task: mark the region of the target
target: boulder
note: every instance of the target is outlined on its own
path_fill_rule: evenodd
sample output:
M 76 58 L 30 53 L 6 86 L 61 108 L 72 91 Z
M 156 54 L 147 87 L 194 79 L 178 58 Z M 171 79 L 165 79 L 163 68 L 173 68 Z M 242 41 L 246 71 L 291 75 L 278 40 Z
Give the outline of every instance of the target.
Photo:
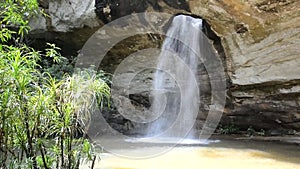
M 83 1 L 75 0 L 49 0 L 49 13 L 51 20 L 51 26 L 54 31 L 63 32 L 67 32 L 72 31 L 72 29 L 78 28 L 82 28 L 86 26 L 89 27 L 96 27 L 100 25 L 99 20 L 98 20 L 94 11 L 95 9 L 95 0 L 87 0 Z

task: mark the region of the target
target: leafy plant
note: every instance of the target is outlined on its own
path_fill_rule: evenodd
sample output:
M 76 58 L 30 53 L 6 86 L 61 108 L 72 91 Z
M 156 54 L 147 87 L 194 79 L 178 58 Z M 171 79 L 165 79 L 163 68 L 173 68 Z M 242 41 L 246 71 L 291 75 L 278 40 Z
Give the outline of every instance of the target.
M 260 131 L 255 130 L 252 126 L 249 126 L 247 130 L 247 135 L 250 136 L 258 135 L 261 136 L 265 136 L 266 134 L 265 130 L 263 129 L 258 130 Z
M 234 134 L 238 133 L 239 129 L 238 127 L 233 124 L 228 124 L 230 125 L 220 126 L 219 130 L 221 134 Z
M 39 13 L 43 13 L 43 12 L 39 10 L 37 1 L 35 0 L 3 0 L 5 1 L 0 1 L 0 25 L 1 31 L 0 38 L 2 42 L 6 42 L 11 39 L 14 34 L 20 35 L 19 36 L 16 40 L 18 41 L 22 41 L 23 36 L 31 29 L 28 25 L 28 19 L 33 16 Z
M 256 134 L 256 133 L 255 129 L 251 126 L 249 126 L 247 130 L 247 135 L 252 136 Z
M 266 131 L 264 129 L 260 129 L 259 133 L 258 131 L 257 134 L 261 136 L 265 136 L 266 135 Z
M 64 76 L 64 74 L 72 74 L 74 70 L 74 64 L 75 60 L 74 58 L 70 64 L 70 60 L 62 56 L 61 56 L 59 52 L 57 52 L 61 49 L 54 44 L 47 43 L 47 46 L 50 48 L 47 48 L 45 54 L 46 52 L 45 57 L 50 56 L 50 59 L 45 59 L 41 60 L 42 70 L 44 72 L 48 72 L 51 76 L 56 78 L 57 79 L 62 79 Z
M 22 43 L 22 39 L 29 29 L 27 20 L 30 16 L 38 11 L 38 5 L 36 0 L 8 0 L 0 2 L 0 34 L 0 125 L 0 168 L 31 168 L 35 169 L 42 168 L 48 169 L 52 168 L 77 169 L 83 160 L 94 161 L 96 155 L 93 150 L 93 146 L 87 138 L 86 133 L 93 110 L 104 101 L 109 98 L 110 92 L 109 87 L 93 69 L 77 70 L 73 75 L 67 74 L 63 74 L 61 79 L 54 78 L 47 69 L 42 68 L 39 64 L 45 57 L 50 58 L 55 63 L 62 63 L 63 57 L 57 52 L 58 48 L 54 45 L 50 44 L 44 55 Z M 13 39 L 14 43 L 8 43 Z
M 18 48 L 9 46 L 2 46 L 0 53 L 0 65 L 1 109 L 0 107 L 1 115 L 0 123 L 1 133 L 1 151 L 5 154 L 0 158 L 2 166 L 13 166 L 11 168 L 22 168 L 25 163 L 27 168 L 79 168 L 80 159 L 85 158 L 92 160 L 92 147 L 86 138 L 85 130 L 88 126 L 92 111 L 104 100 L 109 97 L 110 92 L 110 88 L 103 80 L 98 78 L 95 71 L 91 70 L 79 70 L 71 76 L 66 74 L 64 79 L 59 81 L 49 75 L 44 75 L 36 69 L 38 60 L 40 59 L 39 53 L 27 47 Z M 81 136 L 77 135 L 82 132 Z

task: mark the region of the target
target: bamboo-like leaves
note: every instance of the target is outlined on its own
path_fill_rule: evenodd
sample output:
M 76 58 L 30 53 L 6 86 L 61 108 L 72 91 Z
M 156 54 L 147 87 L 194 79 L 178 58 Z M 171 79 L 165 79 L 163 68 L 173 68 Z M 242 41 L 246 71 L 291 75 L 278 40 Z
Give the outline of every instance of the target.
M 109 86 L 92 69 L 84 70 L 77 70 L 75 74 L 71 75 L 65 75 L 61 80 L 57 80 L 48 73 L 42 73 L 37 69 L 39 66 L 37 63 L 41 57 L 40 53 L 24 46 L 20 48 L 5 46 L 0 51 L 0 94 L 1 111 L 0 124 L 1 133 L 0 141 L 2 145 L 1 149 L 4 153 L 11 158 L 0 158 L 2 166 L 13 166 L 17 168 L 77 168 L 81 159 L 86 158 L 89 160 L 93 160 L 92 145 L 83 137 L 79 137 L 78 135 L 84 136 L 94 109 L 98 108 L 98 104 L 109 98 L 110 92 Z M 49 50 L 53 56 L 57 54 L 53 51 Z M 53 58 L 58 57 L 61 55 L 51 57 Z

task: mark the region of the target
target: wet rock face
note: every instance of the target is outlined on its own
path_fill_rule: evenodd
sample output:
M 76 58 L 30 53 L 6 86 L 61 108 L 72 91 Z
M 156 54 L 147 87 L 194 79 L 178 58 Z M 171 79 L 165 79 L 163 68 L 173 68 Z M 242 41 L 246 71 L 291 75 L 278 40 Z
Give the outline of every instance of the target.
M 249 125 L 254 126 L 256 130 L 263 129 L 279 129 L 286 134 L 291 130 L 299 130 L 300 117 L 299 110 L 299 103 L 300 99 L 299 90 L 300 86 L 298 85 L 299 81 L 297 80 L 284 83 L 276 83 L 253 85 L 244 86 L 240 86 L 236 88 L 231 89 L 232 98 L 231 102 L 233 106 L 231 111 L 224 114 L 223 118 L 223 122 L 229 123 L 233 123 L 243 129 L 247 129 Z
M 126 61 L 126 65 L 132 65 L 122 73 L 122 78 L 117 77 L 120 81 L 117 84 L 113 85 L 113 91 L 118 97 L 113 99 L 112 105 L 115 105 L 115 101 L 119 103 L 121 102 L 126 104 L 125 108 L 130 107 L 128 104 L 132 104 L 132 108 L 124 113 L 130 112 L 130 118 L 143 120 L 145 118 L 150 114 L 149 109 L 151 105 L 151 97 L 150 93 L 152 86 L 153 77 L 156 70 L 151 70 L 151 69 L 140 72 L 139 71 L 149 64 L 154 66 L 158 64 L 157 56 L 159 55 L 159 51 L 155 50 L 147 50 L 147 52 L 138 52 L 147 49 L 160 49 L 161 45 L 165 38 L 164 36 L 157 34 L 147 34 L 145 35 L 136 35 L 123 40 L 117 44 L 106 54 L 101 63 L 99 68 L 113 74 L 120 65 Z M 149 126 L 144 123 L 139 123 L 128 120 L 124 114 L 120 113 L 115 106 L 111 112 L 105 111 L 105 117 L 109 124 L 115 129 L 125 134 L 132 135 L 145 135 L 145 132 Z M 200 111 L 195 128 L 201 128 L 209 110 L 211 98 L 211 93 L 210 78 L 204 64 L 201 62 L 198 66 L 199 68 L 197 72 L 197 79 L 199 82 L 199 92 L 201 93 L 200 100 Z M 220 39 L 212 32 L 210 26 L 204 21 L 204 29 L 207 36 L 211 39 L 222 59 L 225 62 L 224 52 L 220 43 Z M 129 90 L 124 93 L 124 86 L 117 86 L 123 84 L 127 84 L 127 81 L 131 76 L 135 76 L 130 82 Z M 132 54 L 135 56 L 133 60 Z M 170 88 L 174 88 L 171 84 Z M 150 64 L 149 57 L 152 63 Z

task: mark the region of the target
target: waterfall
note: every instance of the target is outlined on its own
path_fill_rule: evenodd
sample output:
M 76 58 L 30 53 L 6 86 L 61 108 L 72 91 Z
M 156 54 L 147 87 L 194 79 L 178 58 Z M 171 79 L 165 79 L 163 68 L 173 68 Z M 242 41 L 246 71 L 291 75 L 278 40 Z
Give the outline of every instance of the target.
M 194 124 L 199 110 L 199 92 L 197 78 L 197 69 L 199 62 L 200 42 L 202 27 L 202 21 L 203 20 L 184 15 L 179 15 L 174 17 L 172 22 L 167 32 L 165 41 L 162 46 L 161 52 L 158 58 L 157 69 L 154 75 L 152 95 L 152 104 L 151 108 L 152 112 L 156 118 L 151 123 L 147 131 L 149 136 L 170 137 L 178 137 L 182 138 L 188 135 L 192 136 L 193 131 L 192 130 Z

